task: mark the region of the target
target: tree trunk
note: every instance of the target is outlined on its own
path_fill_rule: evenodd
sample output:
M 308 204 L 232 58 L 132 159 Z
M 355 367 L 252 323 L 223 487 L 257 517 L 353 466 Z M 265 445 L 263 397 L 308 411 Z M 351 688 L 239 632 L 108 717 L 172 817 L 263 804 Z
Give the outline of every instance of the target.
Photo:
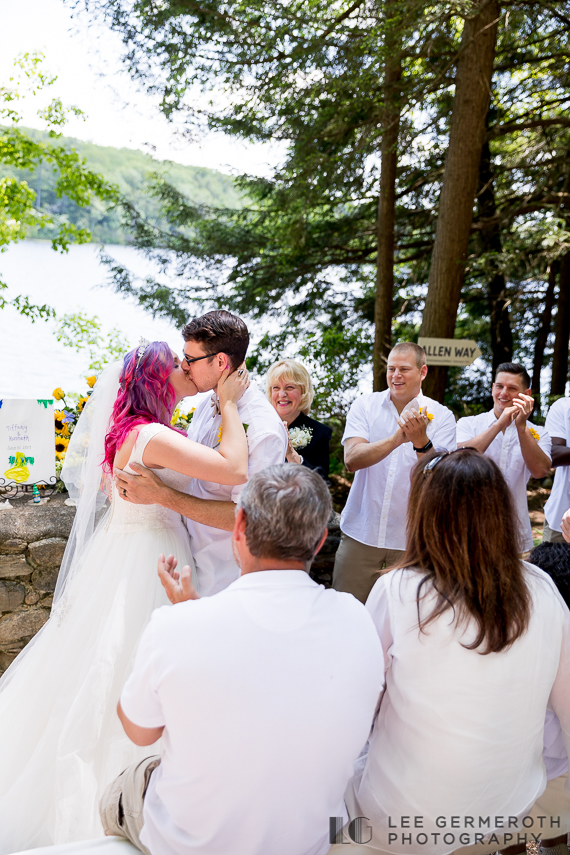
M 501 230 L 498 224 L 494 224 L 491 228 L 482 230 L 480 236 L 482 252 L 490 255 L 488 264 L 491 276 L 488 286 L 488 300 L 490 319 L 490 331 L 492 354 L 492 373 L 494 377 L 498 364 L 512 361 L 513 339 L 509 313 L 510 301 L 508 297 L 505 276 L 498 268 L 497 260 L 502 254 Z M 488 142 L 484 142 L 482 149 L 479 179 L 478 212 L 480 218 L 487 219 L 493 217 L 496 212 L 496 205 L 490 147 Z
M 550 392 L 551 396 L 563 396 L 565 392 L 568 374 L 569 345 L 570 333 L 570 252 L 566 252 L 562 259 L 560 269 L 557 310 L 554 326 L 555 337 L 553 354 L 551 388 Z
M 455 79 L 455 91 L 438 217 L 428 283 L 428 288 L 420 335 L 430 337 L 453 338 L 467 254 L 488 108 L 500 8 L 498 0 L 481 0 L 478 15 L 465 21 Z M 447 372 L 445 367 L 431 367 L 424 383 L 424 392 L 439 401 L 443 401 Z
M 400 110 L 398 100 L 402 70 L 400 49 L 395 49 L 387 58 L 386 63 L 384 86 L 384 99 L 385 105 L 384 128 L 381 147 L 381 168 L 377 231 L 377 270 L 375 308 L 374 314 L 375 334 L 373 353 L 373 391 L 381 391 L 387 388 L 386 377 L 386 363 L 392 344 L 392 328 L 394 285 L 395 207 L 395 191 L 398 156 L 397 148 L 400 120 Z
M 544 305 L 542 310 L 540 323 L 535 341 L 531 387 L 532 394 L 535 400 L 534 414 L 540 417 L 541 413 L 541 371 L 544 364 L 544 353 L 550 332 L 552 319 L 552 310 L 554 302 L 554 294 L 556 279 L 559 267 L 558 262 L 554 262 L 550 265 L 548 277 L 548 284 L 545 295 Z

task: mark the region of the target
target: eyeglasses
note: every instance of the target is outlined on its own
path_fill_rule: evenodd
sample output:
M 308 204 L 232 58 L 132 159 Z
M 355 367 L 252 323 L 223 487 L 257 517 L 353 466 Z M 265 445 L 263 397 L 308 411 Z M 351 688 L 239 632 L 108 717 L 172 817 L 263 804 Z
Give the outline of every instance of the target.
M 203 359 L 217 355 L 222 352 L 223 352 L 229 355 L 233 355 L 232 352 L 226 351 L 217 351 L 219 352 L 209 353 L 200 357 L 188 357 L 185 352 L 183 355 L 185 360 L 188 365 L 192 364 Z
M 450 455 L 456 453 L 463 451 L 470 450 L 479 451 L 476 447 L 465 446 L 460 448 L 455 449 L 450 452 L 445 451 L 432 458 L 426 465 L 423 470 L 424 477 L 426 477 L 431 473 L 441 460 Z

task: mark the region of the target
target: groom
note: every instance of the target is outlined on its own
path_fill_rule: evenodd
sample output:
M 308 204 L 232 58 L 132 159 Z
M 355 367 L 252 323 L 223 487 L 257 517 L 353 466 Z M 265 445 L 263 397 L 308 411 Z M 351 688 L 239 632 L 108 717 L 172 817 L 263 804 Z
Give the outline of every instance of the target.
M 126 499 L 136 504 L 158 504 L 175 511 L 186 517 L 197 574 L 197 588 L 200 596 L 210 596 L 224 589 L 240 575 L 232 550 L 232 532 L 235 521 L 235 506 L 244 485 L 232 487 L 193 478 L 187 494 L 166 486 L 151 470 L 131 464 L 139 475 L 133 476 L 116 469 L 116 479 L 119 490 L 126 490 Z M 215 310 L 191 321 L 183 328 L 182 334 L 185 341 L 182 367 L 199 392 L 213 391 L 213 396 L 202 401 L 195 410 L 188 433 L 189 438 L 214 449 L 220 441 L 222 426 L 216 389 L 226 364 L 235 371 L 244 360 L 249 342 L 248 328 L 241 319 L 224 310 Z M 249 453 L 248 477 L 269 466 L 284 462 L 287 448 L 287 436 L 281 420 L 266 396 L 252 383 L 237 404 L 242 422 L 246 427 Z

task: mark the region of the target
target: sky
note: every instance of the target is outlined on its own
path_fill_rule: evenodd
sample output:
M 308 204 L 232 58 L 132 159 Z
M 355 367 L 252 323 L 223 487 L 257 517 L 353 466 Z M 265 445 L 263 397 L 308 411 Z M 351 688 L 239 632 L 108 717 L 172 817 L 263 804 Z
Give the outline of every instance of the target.
M 87 121 L 71 117 L 63 133 L 100 145 L 141 149 L 160 159 L 168 159 L 188 165 L 205 166 L 230 174 L 245 173 L 267 175 L 282 156 L 283 149 L 275 144 L 246 144 L 219 133 L 209 134 L 199 141 L 191 142 L 180 138 L 158 110 L 158 98 L 149 96 L 131 80 L 121 64 L 122 46 L 120 38 L 103 24 L 92 24 L 84 13 L 79 11 L 72 15 L 69 5 L 59 0 L 26 0 L 24 5 L 14 0 L 0 0 L 0 87 L 13 71 L 13 59 L 22 52 L 42 51 L 45 55 L 44 67 L 59 78 L 50 91 L 66 104 L 77 106 L 87 114 Z M 37 128 L 46 127 L 36 116 L 38 105 L 31 100 L 23 109 L 25 125 Z

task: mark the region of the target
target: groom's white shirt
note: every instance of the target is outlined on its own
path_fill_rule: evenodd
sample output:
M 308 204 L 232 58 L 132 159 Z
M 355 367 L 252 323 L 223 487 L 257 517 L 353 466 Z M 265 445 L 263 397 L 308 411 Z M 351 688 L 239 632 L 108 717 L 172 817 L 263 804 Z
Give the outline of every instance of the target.
M 266 397 L 255 385 L 251 384 L 237 404 L 241 420 L 247 427 L 249 458 L 248 473 L 249 477 L 266 467 L 284 462 L 287 448 L 287 433 L 283 423 Z M 186 519 L 191 541 L 192 551 L 196 566 L 196 584 L 199 596 L 210 596 L 224 589 L 239 577 L 240 572 L 232 554 L 232 533 Z M 214 448 L 218 445 L 222 420 L 220 415 L 215 415 L 209 396 L 199 404 L 194 413 L 188 433 L 189 438 L 204 445 Z M 201 499 L 237 502 L 244 485 L 234 487 L 201 480 L 193 479 L 187 492 Z

